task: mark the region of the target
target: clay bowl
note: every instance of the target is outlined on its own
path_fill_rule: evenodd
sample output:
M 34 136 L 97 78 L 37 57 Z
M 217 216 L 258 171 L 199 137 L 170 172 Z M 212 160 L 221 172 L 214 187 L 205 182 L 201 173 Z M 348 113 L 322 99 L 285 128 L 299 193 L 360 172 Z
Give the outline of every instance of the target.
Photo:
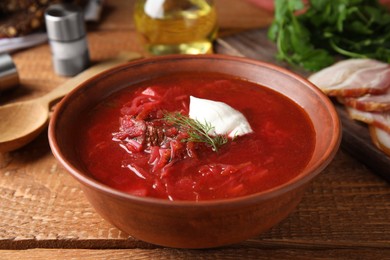
M 269 229 L 287 217 L 297 207 L 309 182 L 316 176 L 330 163 L 338 149 L 341 137 L 339 118 L 332 104 L 325 95 L 305 79 L 279 67 L 258 61 L 243 58 L 215 55 L 193 56 L 183 56 L 177 55 L 145 59 L 114 68 L 94 77 L 81 85 L 65 97 L 57 107 L 50 122 L 49 131 L 50 146 L 55 156 L 76 180 L 80 183 L 85 195 L 97 212 L 105 219 L 121 230 L 138 239 L 158 245 L 181 248 L 207 248 L 221 246 L 239 242 L 255 236 Z M 85 171 L 75 152 L 77 145 L 71 134 L 77 126 L 80 113 L 87 110 L 112 93 L 132 84 L 165 74 L 189 71 L 217 72 L 232 75 L 258 83 L 282 93 L 293 100 L 307 111 L 313 123 L 316 134 L 316 142 L 314 154 L 304 171 L 295 178 L 287 183 L 267 191 L 240 198 L 198 202 L 184 201 L 171 201 L 160 199 L 133 196 L 111 188 L 93 179 L 89 173 Z

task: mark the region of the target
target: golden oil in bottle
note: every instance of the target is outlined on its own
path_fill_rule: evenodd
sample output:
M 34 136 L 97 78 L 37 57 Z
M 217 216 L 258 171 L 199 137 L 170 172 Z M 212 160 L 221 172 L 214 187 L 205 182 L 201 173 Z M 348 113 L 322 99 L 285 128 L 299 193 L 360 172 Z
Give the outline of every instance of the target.
M 147 49 L 151 54 L 158 55 L 178 53 L 183 54 L 199 54 L 212 53 L 212 41 L 216 38 L 217 28 L 216 13 L 213 1 L 207 0 L 137 0 L 134 11 L 134 18 L 136 27 L 143 39 Z

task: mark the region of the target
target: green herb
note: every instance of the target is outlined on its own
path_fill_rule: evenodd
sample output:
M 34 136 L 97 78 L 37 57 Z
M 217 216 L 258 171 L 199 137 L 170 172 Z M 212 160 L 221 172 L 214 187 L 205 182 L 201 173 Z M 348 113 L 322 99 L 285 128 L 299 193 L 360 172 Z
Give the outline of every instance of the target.
M 219 147 L 228 142 L 228 138 L 224 135 L 218 135 L 212 136 L 208 134 L 213 131 L 214 127 L 210 123 L 205 121 L 204 123 L 199 122 L 198 120 L 192 119 L 177 112 L 174 113 L 164 113 L 164 119 L 168 122 L 172 124 L 176 125 L 183 131 L 188 133 L 189 137 L 183 140 L 187 142 L 196 142 L 205 143 L 211 147 L 213 151 L 218 151 Z
M 312 0 L 305 6 L 302 0 L 275 0 L 275 18 L 268 32 L 269 39 L 275 41 L 278 49 L 277 58 L 286 61 L 291 64 L 300 66 L 311 71 L 316 71 L 333 64 L 335 55 L 353 58 L 370 58 L 390 62 L 390 12 L 375 0 Z

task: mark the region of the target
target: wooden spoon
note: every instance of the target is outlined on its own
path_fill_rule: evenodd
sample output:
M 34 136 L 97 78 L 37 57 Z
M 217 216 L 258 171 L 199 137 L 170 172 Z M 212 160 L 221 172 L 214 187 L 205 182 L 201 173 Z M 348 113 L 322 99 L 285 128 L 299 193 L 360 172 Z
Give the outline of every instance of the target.
M 38 134 L 44 130 L 48 123 L 50 107 L 54 101 L 64 96 L 76 87 L 82 82 L 99 73 L 110 68 L 130 60 L 141 58 L 141 54 L 129 52 L 131 53 L 122 53 L 118 56 L 110 60 L 98 64 L 89 68 L 66 82 L 47 94 L 41 97 L 32 100 L 5 105 L 0 107 L 0 153 L 11 151 L 15 150 L 25 145 L 38 136 Z

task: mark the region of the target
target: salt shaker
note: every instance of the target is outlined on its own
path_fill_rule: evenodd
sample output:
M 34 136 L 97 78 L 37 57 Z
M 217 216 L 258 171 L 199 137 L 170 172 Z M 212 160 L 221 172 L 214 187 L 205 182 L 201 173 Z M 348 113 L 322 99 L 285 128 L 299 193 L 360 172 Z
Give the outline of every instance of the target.
M 89 54 L 86 36 L 85 23 L 81 8 L 75 5 L 67 4 L 56 4 L 50 6 L 45 13 L 45 19 L 47 32 L 52 53 L 52 58 L 54 69 L 56 73 L 65 76 L 73 76 L 84 70 L 89 64 Z
M 0 54 L 0 91 L 10 89 L 18 85 L 19 83 L 19 78 L 18 74 L 17 69 L 13 61 L 11 56 L 9 54 L 3 53 L 4 54 Z

